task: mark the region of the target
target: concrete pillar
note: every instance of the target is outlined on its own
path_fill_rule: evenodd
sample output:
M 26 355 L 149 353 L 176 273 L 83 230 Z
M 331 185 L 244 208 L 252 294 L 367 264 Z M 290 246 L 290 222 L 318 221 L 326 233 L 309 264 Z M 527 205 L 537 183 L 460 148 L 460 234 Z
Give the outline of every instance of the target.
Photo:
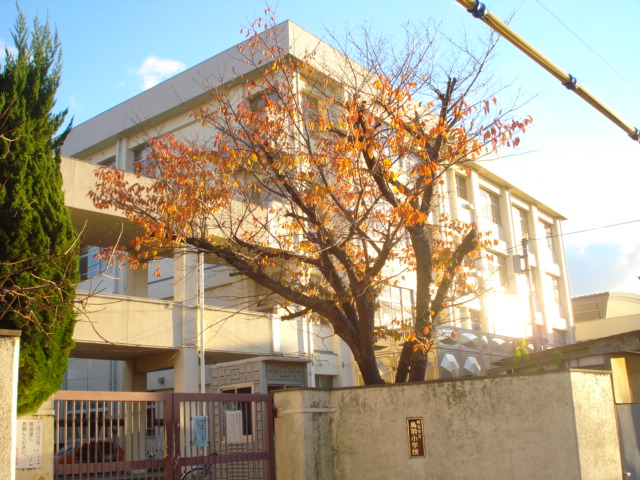
M 331 392 L 319 390 L 294 389 L 274 392 L 274 405 L 277 412 L 275 423 L 276 478 L 304 480 L 335 480 L 332 422 L 331 418 L 334 410 L 331 406 Z M 295 444 L 295 448 L 290 447 Z
M 0 427 L 0 436 L 3 440 L 0 450 L 0 480 L 13 480 L 15 476 L 15 470 L 17 399 L 20 331 L 0 329 L 0 368 L 3 373 L 3 379 L 0 383 Z
M 175 357 L 174 368 L 174 392 L 179 393 L 199 393 L 199 362 L 197 348 L 195 347 L 183 347 Z
M 124 271 L 125 283 L 125 287 L 124 294 L 128 296 L 132 296 L 146 298 L 148 297 L 148 273 L 147 269 L 143 269 L 141 265 L 135 270 L 129 268 Z
M 174 301 L 182 303 L 181 310 L 181 337 L 180 352 L 176 355 L 174 365 L 174 391 L 184 393 L 195 393 L 199 391 L 198 329 L 198 316 L 196 307 L 198 288 L 198 254 L 188 251 L 179 251 L 174 257 Z
M 119 137 L 116 144 L 116 168 L 127 171 L 131 171 L 132 162 L 129 155 L 127 138 Z
M 136 370 L 135 360 L 125 360 L 125 366 L 123 370 L 122 387 L 122 391 L 131 392 L 146 392 L 147 390 L 146 373 L 138 373 Z
M 272 334 L 272 352 L 277 353 L 281 353 L 281 321 L 277 316 L 272 314 L 271 316 Z

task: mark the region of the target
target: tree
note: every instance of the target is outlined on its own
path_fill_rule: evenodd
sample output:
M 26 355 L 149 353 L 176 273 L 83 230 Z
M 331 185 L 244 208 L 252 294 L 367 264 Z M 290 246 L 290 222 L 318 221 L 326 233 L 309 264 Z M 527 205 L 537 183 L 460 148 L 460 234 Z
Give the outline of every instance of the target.
M 74 306 L 75 285 L 79 279 L 77 257 L 77 236 L 72 225 L 70 215 L 64 204 L 59 149 L 70 127 L 57 136 L 67 112 L 52 113 L 55 103 L 54 97 L 60 81 L 61 53 L 57 33 L 52 33 L 47 23 L 41 24 L 36 17 L 31 31 L 27 28 L 25 16 L 19 11 L 13 34 L 16 53 L 5 50 L 5 62 L 0 75 L 0 213 L 0 328 L 21 330 L 18 396 L 18 412 L 22 414 L 34 411 L 61 386 L 70 350 L 73 346 L 72 336 L 76 318 Z
M 252 74 L 237 79 L 246 94 L 242 95 L 227 85 L 212 91 L 212 102 L 193 113 L 209 136 L 206 143 L 168 135 L 150 140 L 151 152 L 137 173 L 153 178 L 152 184 L 128 183 L 122 171 L 100 168 L 93 199 L 98 208 L 117 207 L 144 230 L 128 252 L 132 265 L 157 256 L 158 248 L 187 246 L 217 257 L 278 297 L 286 319 L 313 314 L 327 321 L 351 349 L 366 384 L 382 383 L 372 346 L 379 336 L 392 333 L 393 328 L 376 328 L 375 317 L 381 288 L 413 281 L 418 295 L 412 323 L 398 326 L 407 336 L 396 381 L 423 380 L 434 329 L 449 303 L 472 293 L 475 286 L 469 276 L 474 259 L 489 239 L 472 226 L 447 217 L 438 210 L 440 184 L 446 171 L 462 167 L 502 144 L 518 144 L 516 136 L 531 120 L 506 120 L 507 112 L 489 115 L 494 98 L 486 93 L 483 73 L 494 43 L 480 56 L 465 47 L 458 47 L 453 65 L 446 69 L 434 60 L 436 35 L 431 31 L 408 30 L 404 54 L 391 56 L 384 39 L 377 41 L 365 32 L 364 42 L 345 41 L 353 50 L 308 52 L 295 57 L 278 43 L 277 27 L 258 33 L 264 23 L 259 19 L 237 50 L 254 69 Z M 273 16 L 265 25 L 273 26 Z

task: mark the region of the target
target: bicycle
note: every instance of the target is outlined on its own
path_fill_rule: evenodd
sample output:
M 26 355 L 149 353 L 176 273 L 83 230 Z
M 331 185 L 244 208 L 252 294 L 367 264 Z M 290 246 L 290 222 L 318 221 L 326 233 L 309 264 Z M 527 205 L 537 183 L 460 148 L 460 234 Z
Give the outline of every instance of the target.
M 180 476 L 181 480 L 215 480 L 214 465 L 216 464 L 208 464 L 206 465 L 202 465 L 192 466 Z M 213 452 L 208 456 L 216 456 L 219 454 L 217 452 Z

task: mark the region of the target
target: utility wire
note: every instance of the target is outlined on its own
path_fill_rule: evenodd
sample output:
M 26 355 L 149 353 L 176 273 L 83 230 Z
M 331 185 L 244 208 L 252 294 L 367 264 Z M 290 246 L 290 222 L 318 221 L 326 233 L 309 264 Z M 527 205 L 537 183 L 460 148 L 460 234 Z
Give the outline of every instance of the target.
M 606 65 L 627 84 L 637 93 L 640 95 L 640 90 L 638 89 L 624 76 L 597 52 L 584 40 L 575 32 L 547 7 L 539 0 L 534 0 L 556 20 L 574 36 L 584 45 L 597 57 Z
M 559 235 L 553 235 L 544 238 L 558 237 L 562 236 L 562 237 L 570 235 L 583 233 L 597 230 L 615 227 L 621 226 L 634 223 L 640 222 L 640 218 L 635 220 L 632 220 L 615 224 L 606 225 L 597 227 L 590 228 L 573 232 L 563 233 Z
M 640 222 L 640 219 L 636 220 L 630 220 L 627 222 L 616 223 L 609 225 L 605 225 L 598 227 L 588 228 L 584 230 L 577 230 L 574 232 L 564 233 L 561 235 L 552 235 L 558 237 L 560 236 L 565 237 L 568 235 L 574 235 L 578 233 L 592 232 L 595 230 L 601 230 L 605 228 L 619 227 L 623 225 L 628 225 L 631 223 L 636 223 Z

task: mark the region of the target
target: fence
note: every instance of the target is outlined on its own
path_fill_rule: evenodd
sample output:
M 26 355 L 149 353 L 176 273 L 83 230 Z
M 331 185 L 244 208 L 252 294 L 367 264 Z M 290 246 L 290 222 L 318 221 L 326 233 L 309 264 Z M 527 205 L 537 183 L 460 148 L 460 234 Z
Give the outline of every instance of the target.
M 210 478 L 232 480 L 275 480 L 273 434 L 273 408 L 271 395 L 237 394 L 188 394 L 60 391 L 55 396 L 55 442 L 58 453 L 55 459 L 55 472 L 57 480 L 86 478 L 123 479 L 179 479 L 192 469 L 192 478 Z

